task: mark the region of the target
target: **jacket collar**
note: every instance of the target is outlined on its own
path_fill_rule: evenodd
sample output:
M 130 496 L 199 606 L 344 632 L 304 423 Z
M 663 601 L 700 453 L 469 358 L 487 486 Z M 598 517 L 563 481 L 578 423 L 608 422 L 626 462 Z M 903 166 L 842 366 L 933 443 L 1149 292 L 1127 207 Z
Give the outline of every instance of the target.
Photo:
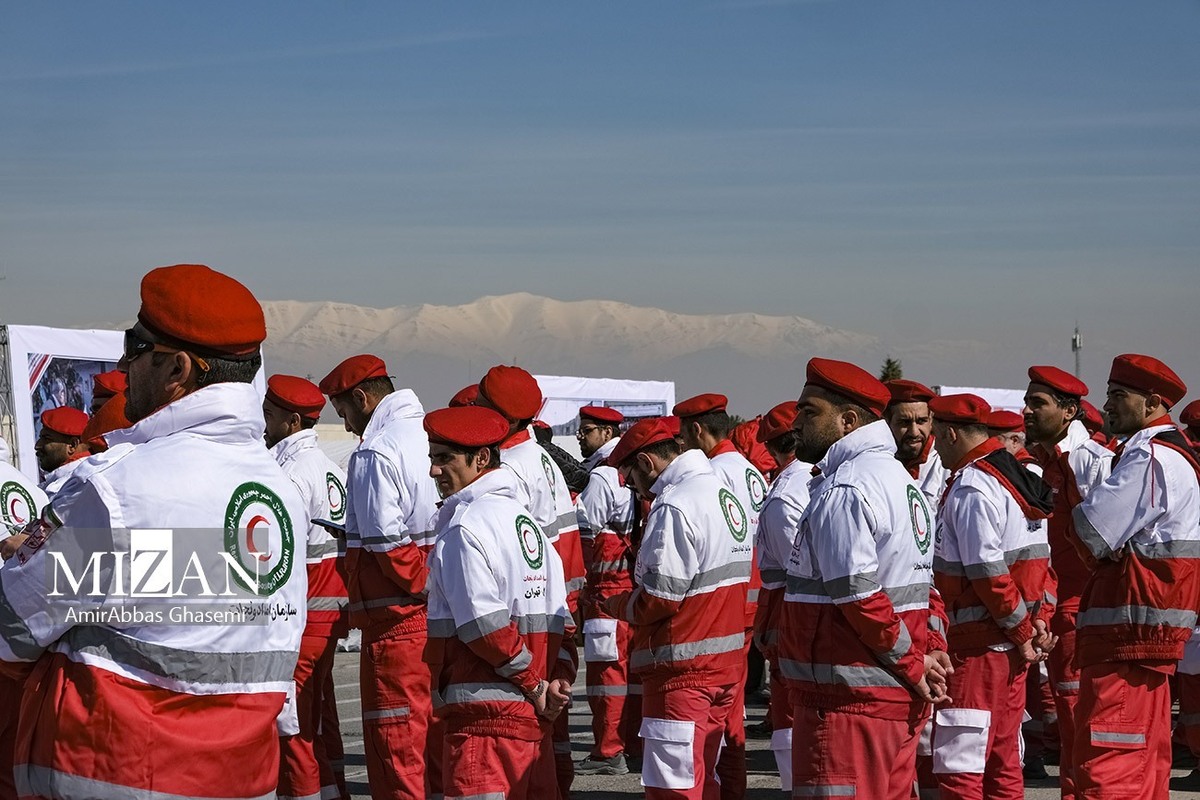
M 517 494 L 516 476 L 510 469 L 498 468 L 484 473 L 474 481 L 443 500 L 439 513 L 439 525 L 450 519 L 459 506 L 468 505 L 486 495 L 495 495 L 516 500 Z
M 312 429 L 299 431 L 285 438 L 276 444 L 271 450 L 272 454 L 280 464 L 301 452 L 317 448 L 318 444 L 316 431 Z
M 604 465 L 608 457 L 616 447 L 619 442 L 620 437 L 614 437 L 604 444 L 594 453 L 583 462 L 584 468 L 590 472 L 599 466 Z
M 140 444 L 175 434 L 183 433 L 223 443 L 239 444 L 257 441 L 261 446 L 265 425 L 261 410 L 262 399 L 256 387 L 247 383 L 221 383 L 202 388 L 161 408 L 129 428 L 104 434 L 111 448 L 121 443 Z
M 423 408 L 415 393 L 409 389 L 400 389 L 389 394 L 382 399 L 376 407 L 363 433 L 362 441 L 366 443 L 390 427 L 394 422 L 404 419 L 421 419 L 424 415 Z
M 677 457 L 665 468 L 651 488 L 651 492 L 656 496 L 660 496 L 667 488 L 699 475 L 715 475 L 707 457 L 701 450 L 688 450 Z
M 820 474 L 831 475 L 843 464 L 865 453 L 872 452 L 886 453 L 894 457 L 896 450 L 895 440 L 885 421 L 879 420 L 858 428 L 837 441 L 832 445 L 816 467 Z

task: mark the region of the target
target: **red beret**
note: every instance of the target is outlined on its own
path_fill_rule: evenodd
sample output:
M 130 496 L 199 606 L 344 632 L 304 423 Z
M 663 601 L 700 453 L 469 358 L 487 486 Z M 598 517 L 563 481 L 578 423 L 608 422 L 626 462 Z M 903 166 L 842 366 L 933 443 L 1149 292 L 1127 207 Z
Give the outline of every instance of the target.
M 448 403 L 449 407 L 460 407 L 474 405 L 479 393 L 479 389 L 478 385 L 474 384 L 464 388 L 455 394 Z
M 108 448 L 103 436 L 114 431 L 129 428 L 132 424 L 125 415 L 126 401 L 124 394 L 120 393 L 115 395 L 105 402 L 89 420 L 81 435 L 81 439 L 88 444 L 93 453 L 102 452 Z
M 727 397 L 721 394 L 709 393 L 695 396 L 676 404 L 673 409 L 673 415 L 682 418 L 701 415 L 712 412 L 726 411 L 728 402 Z
M 1002 432 L 1011 432 L 1024 431 L 1024 418 L 1019 414 L 1005 410 L 994 410 L 988 417 L 986 425 L 989 429 Z
M 459 406 L 428 412 L 423 419 L 423 427 L 429 437 L 429 442 L 461 447 L 478 448 L 500 444 L 509 434 L 509 422 L 494 410 L 478 406 Z
M 929 401 L 930 410 L 938 422 L 954 424 L 979 424 L 988 425 L 991 412 L 991 407 L 984 399 L 972 394 L 956 394 L 936 397 Z
M 546 422 L 539 419 L 535 419 L 532 423 L 532 427 L 539 430 L 552 430 L 552 426 L 551 426 Z
M 87 425 L 89 419 L 87 414 L 80 410 L 66 406 L 55 408 L 42 412 L 40 419 L 44 428 L 63 436 L 72 437 L 81 437 Z
M 756 437 L 758 442 L 767 442 L 791 430 L 797 414 L 797 401 L 787 401 L 772 408 L 760 421 Z
M 1134 354 L 1125 354 L 1114 358 L 1108 381 L 1145 393 L 1159 394 L 1168 407 L 1174 406 L 1187 394 L 1187 388 L 1183 381 L 1164 363 L 1150 356 Z
M 203 354 L 223 356 L 253 356 L 267 336 L 262 308 L 250 290 L 235 279 L 202 265 L 176 265 L 154 269 L 143 278 L 141 284 L 141 307 L 137 316 L 140 323 L 152 333 L 167 340 L 184 345 Z
M 620 439 L 607 461 L 609 466 L 618 467 L 641 449 L 663 441 L 673 440 L 676 434 L 671 425 L 668 418 L 657 417 L 643 419 L 634 424 Z
M 123 394 L 127 386 L 127 378 L 126 373 L 119 370 L 114 370 L 107 372 L 95 374 L 92 379 L 93 387 L 93 396 L 98 398 L 111 397 L 118 394 Z
M 536 416 L 542 405 L 542 394 L 536 379 L 528 372 L 520 367 L 499 365 L 490 369 L 479 384 L 480 395 L 499 411 L 512 420 L 530 419 Z
M 806 383 L 822 388 L 840 395 L 860 405 L 880 416 L 891 399 L 891 393 L 885 385 L 872 375 L 861 368 L 847 362 L 821 358 L 811 358 L 806 367 Z
M 1103 429 L 1104 425 L 1104 418 L 1100 411 L 1092 404 L 1086 400 L 1081 400 L 1081 406 L 1084 414 L 1083 421 L 1085 426 L 1090 432 L 1094 433 Z
M 1086 384 L 1073 375 L 1061 369 L 1051 366 L 1031 366 L 1028 370 L 1028 375 L 1030 382 L 1044 385 L 1062 394 L 1082 398 L 1088 394 L 1088 388 Z
M 1200 400 L 1195 400 L 1184 408 L 1179 417 L 1180 423 L 1186 427 L 1200 427 Z
M 316 385 L 302 377 L 278 374 L 270 377 L 267 382 L 266 398 L 280 407 L 310 419 L 319 419 L 321 411 L 325 404 L 325 397 Z
M 580 407 L 579 412 L 580 417 L 597 421 L 605 424 L 618 425 L 624 421 L 624 415 L 619 410 L 612 408 L 600 406 L 589 406 Z
M 674 415 L 672 415 L 661 418 L 664 419 L 673 436 L 679 436 L 681 432 L 681 421 L 679 417 Z
M 896 403 L 927 402 L 937 395 L 932 389 L 918 382 L 905 379 L 895 379 L 884 382 L 890 394 L 889 405 Z
M 364 381 L 374 378 L 387 377 L 388 373 L 384 361 L 373 355 L 363 354 L 346 358 L 319 382 L 319 389 L 322 393 L 331 397 L 350 391 Z

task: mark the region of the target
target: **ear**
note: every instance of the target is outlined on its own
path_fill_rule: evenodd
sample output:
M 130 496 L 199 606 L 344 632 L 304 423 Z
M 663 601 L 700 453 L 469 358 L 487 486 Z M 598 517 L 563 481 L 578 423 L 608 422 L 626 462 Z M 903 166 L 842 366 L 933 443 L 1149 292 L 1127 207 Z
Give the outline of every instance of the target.
M 351 393 L 355 406 L 360 410 L 364 412 L 369 410 L 370 397 L 367 394 L 361 387 L 357 386 L 352 389 Z
M 848 409 L 839 415 L 843 435 L 850 433 L 860 426 L 861 420 L 856 411 L 852 409 Z
M 173 395 L 175 391 L 186 388 L 194 384 L 197 377 L 197 368 L 188 354 L 181 351 L 170 354 L 170 370 L 165 380 L 167 392 Z
M 1146 402 L 1147 419 L 1159 414 L 1160 412 L 1165 410 L 1161 395 L 1152 393 L 1146 396 Z

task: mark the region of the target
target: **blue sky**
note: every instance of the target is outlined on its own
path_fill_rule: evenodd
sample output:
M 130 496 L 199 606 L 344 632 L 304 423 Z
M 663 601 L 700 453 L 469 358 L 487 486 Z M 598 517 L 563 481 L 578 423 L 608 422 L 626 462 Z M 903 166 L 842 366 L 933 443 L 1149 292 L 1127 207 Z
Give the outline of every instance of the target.
M 1200 388 L 1200 322 L 1200 3 L 1018 2 L 995 3 L 718 1 L 687 3 L 24 3 L 0 2 L 0 252 L 0 321 L 72 325 L 130 318 L 141 273 L 160 264 L 197 260 L 240 276 L 264 299 L 339 300 L 375 306 L 460 302 L 519 289 L 569 300 L 602 297 L 684 311 L 792 314 L 906 343 L 969 338 L 1004 345 L 1023 361 L 1070 361 L 1069 330 L 1079 318 L 1100 371 L 1115 352 L 1158 352 Z M 962 378 L 979 381 L 980 365 L 961 364 Z

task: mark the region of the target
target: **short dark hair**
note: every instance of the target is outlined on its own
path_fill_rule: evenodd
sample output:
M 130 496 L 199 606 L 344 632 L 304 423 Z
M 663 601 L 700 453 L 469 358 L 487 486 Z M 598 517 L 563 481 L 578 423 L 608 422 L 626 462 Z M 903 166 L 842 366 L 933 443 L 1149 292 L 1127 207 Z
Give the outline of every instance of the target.
M 216 357 L 205 357 L 193 356 L 193 358 L 202 358 L 210 369 L 204 370 L 197 365 L 197 384 L 201 387 L 222 383 L 252 383 L 262 367 L 261 351 L 251 357 L 243 359 L 231 359 Z M 161 359 L 172 354 L 158 352 L 151 355 L 156 358 L 155 364 L 161 363 Z
M 1085 416 L 1081 398 L 1077 396 L 1063 393 L 1051 388 L 1050 395 L 1060 407 L 1073 403 L 1076 407 L 1076 413 L 1072 416 L 1071 420 L 1082 420 Z
M 660 441 L 640 449 L 639 452 L 645 452 L 661 459 L 672 459 L 680 455 L 682 451 L 679 444 L 673 438 Z
M 727 438 L 734 425 L 732 419 L 725 410 L 717 410 L 685 418 L 684 423 L 697 423 L 711 435 L 719 439 Z
M 313 428 L 318 424 L 319 420 L 311 417 L 301 416 L 300 421 L 301 430 L 309 430 Z
M 839 393 L 819 387 L 819 389 L 827 400 L 836 407 L 839 412 L 854 411 L 865 424 L 881 420 L 881 416 L 867 409 L 855 401 Z
M 957 430 L 961 433 L 972 434 L 986 438 L 991 437 L 993 434 L 986 424 L 976 423 L 942 422 L 941 424 L 949 428 L 953 428 Z
M 352 387 L 361 389 L 364 393 L 374 397 L 379 398 L 389 395 L 395 391 L 394 384 L 389 376 L 382 376 L 367 379 Z
M 501 459 L 499 445 L 494 445 L 483 447 L 466 447 L 446 444 L 446 447 L 455 454 L 468 456 L 468 458 L 472 457 L 480 450 L 486 450 L 489 454 L 489 468 L 498 468 L 501 464 Z
M 799 437 L 796 431 L 789 429 L 783 433 L 769 440 L 766 444 L 777 452 L 795 455 L 799 441 Z

